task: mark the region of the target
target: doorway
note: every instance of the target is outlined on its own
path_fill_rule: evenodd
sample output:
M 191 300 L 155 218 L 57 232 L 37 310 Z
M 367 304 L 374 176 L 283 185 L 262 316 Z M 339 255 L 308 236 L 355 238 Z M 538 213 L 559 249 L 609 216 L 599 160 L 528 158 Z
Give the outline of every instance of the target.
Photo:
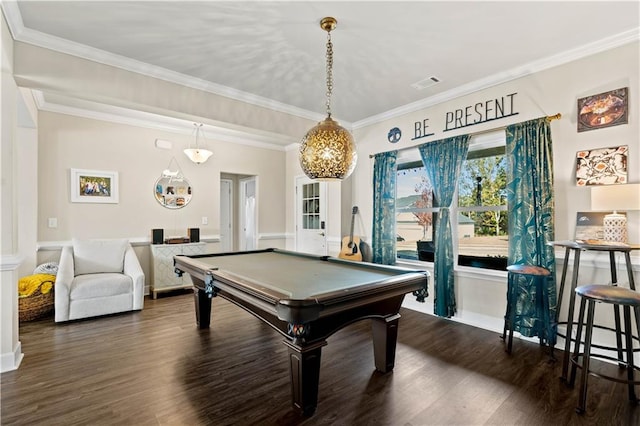
M 326 182 L 314 181 L 306 177 L 298 177 L 296 180 L 296 251 L 320 255 L 327 255 L 327 242 L 326 231 L 327 227 L 326 218 L 326 208 L 327 186 Z
M 233 231 L 234 205 L 234 200 L 233 193 L 234 187 L 232 179 L 228 179 L 222 178 L 220 182 L 220 250 L 223 252 L 233 251 L 234 245 Z
M 257 247 L 257 235 L 258 231 L 257 226 L 258 209 L 257 190 L 257 176 L 250 176 L 239 180 L 240 190 L 239 198 L 240 224 L 239 251 L 255 250 Z

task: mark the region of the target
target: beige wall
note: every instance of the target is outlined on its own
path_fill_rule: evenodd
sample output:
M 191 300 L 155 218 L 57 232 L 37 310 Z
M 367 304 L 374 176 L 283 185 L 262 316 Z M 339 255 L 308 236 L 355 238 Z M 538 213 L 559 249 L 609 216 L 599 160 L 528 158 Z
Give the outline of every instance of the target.
M 577 211 L 590 211 L 590 189 L 575 186 L 575 153 L 580 150 L 629 144 L 629 183 L 640 183 L 640 99 L 636 95 L 640 86 L 639 43 L 635 42 L 621 47 L 591 56 L 418 111 L 355 130 L 359 161 L 352 179 L 352 203 L 359 206 L 368 231 L 371 232 L 372 198 L 372 164 L 369 154 L 408 147 L 458 134 L 478 132 L 547 115 L 562 113 L 562 119 L 551 123 L 554 156 L 555 226 L 555 239 L 572 239 L 574 232 Z M 456 293 L 458 308 L 455 320 L 498 331 L 502 328 L 506 302 L 506 273 L 484 271 L 457 267 L 456 272 Z M 621 87 L 629 87 L 629 124 L 579 133 L 576 129 L 577 99 L 586 96 Z M 514 92 L 518 93 L 515 99 L 516 116 L 466 128 L 461 131 L 443 132 L 446 112 L 489 99 L 500 97 Z M 605 254 L 584 253 L 582 258 L 579 283 L 608 282 L 608 260 Z M 430 128 L 434 136 L 412 142 L 414 122 L 429 118 Z M 636 243 L 640 242 L 640 211 L 629 212 L 629 240 Z M 387 143 L 387 132 L 394 127 L 402 129 L 402 140 L 396 144 Z M 427 312 L 433 312 L 433 290 L 427 304 L 410 303 L 410 307 Z M 640 283 L 640 261 L 637 250 L 634 255 L 635 281 Z M 622 263 L 619 277 L 627 277 Z M 562 258 L 563 252 L 558 251 L 557 256 Z
M 49 112 L 41 112 L 39 119 L 38 184 L 32 188 L 38 192 L 38 243 L 42 248 L 38 257 L 39 262 L 56 260 L 59 255 L 58 245 L 67 243 L 73 238 L 128 238 L 136 244 L 148 242 L 152 228 L 163 228 L 166 236 L 186 236 L 188 227 L 200 227 L 201 239 L 215 241 L 220 235 L 219 213 L 220 174 L 258 176 L 258 243 L 260 247 L 271 246 L 284 247 L 285 217 L 285 156 L 284 150 L 260 148 L 206 138 L 204 144 L 215 153 L 206 163 L 195 165 L 181 151 L 193 142 L 193 136 Z M 115 204 L 75 203 L 70 202 L 70 168 L 119 172 L 119 202 Z M 154 185 L 161 172 L 168 167 L 173 157 L 193 188 L 193 198 L 185 208 L 172 210 L 163 207 L 154 199 Z M 136 248 L 149 284 L 149 249 L 143 245 Z M 172 142 L 172 150 L 155 148 L 156 137 Z M 57 218 L 57 228 L 48 228 L 48 218 Z M 210 244 L 209 251 L 216 251 L 216 244 Z M 207 217 L 208 225 L 202 225 L 202 217 Z
M 23 357 L 19 335 L 17 282 L 23 258 L 18 251 L 18 228 L 19 220 L 18 211 L 14 207 L 16 203 L 18 183 L 16 177 L 18 114 L 19 91 L 12 77 L 13 63 L 13 54 L 12 41 L 4 17 L 4 13 L 0 13 L 1 58 L 0 123 L 0 168 L 1 172 L 0 187 L 0 373 L 18 368 Z
M 192 163 L 182 152 L 193 139 L 190 135 L 170 133 L 157 130 L 46 112 L 40 114 L 39 137 L 38 181 L 39 204 L 38 238 L 40 242 L 68 240 L 73 237 L 82 238 L 149 238 L 151 228 L 163 228 L 170 234 L 184 235 L 188 227 L 199 227 L 202 235 L 219 236 L 219 184 L 221 173 L 259 176 L 259 233 L 283 233 L 285 228 L 284 212 L 285 200 L 283 192 L 285 156 L 284 151 L 260 148 L 208 139 L 204 143 L 215 153 L 207 162 L 199 165 Z M 70 168 L 117 171 L 119 175 L 119 204 L 71 203 L 69 194 Z M 172 210 L 162 207 L 154 198 L 154 183 L 164 169 L 168 168 L 173 157 L 193 187 L 193 198 L 185 208 Z M 172 141 L 172 151 L 154 147 L 156 138 Z M 47 218 L 58 218 L 57 229 L 48 228 Z M 202 217 L 208 217 L 208 225 L 202 225 Z

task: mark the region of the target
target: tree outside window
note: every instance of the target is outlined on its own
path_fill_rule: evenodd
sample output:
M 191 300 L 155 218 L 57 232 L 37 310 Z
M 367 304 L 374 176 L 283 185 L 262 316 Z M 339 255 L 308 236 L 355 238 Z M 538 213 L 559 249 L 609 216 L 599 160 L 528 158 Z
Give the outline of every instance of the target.
M 506 168 L 504 156 L 492 156 L 466 160 L 459 181 L 458 207 L 482 206 L 489 207 L 506 205 Z M 475 222 L 475 236 L 496 236 L 507 235 L 506 212 L 496 209 L 478 209 L 474 211 L 464 213 Z
M 415 202 L 415 208 L 422 209 L 431 208 L 433 205 L 433 189 L 427 177 L 423 175 L 420 182 L 415 187 L 415 191 L 419 196 Z M 413 215 L 417 218 L 418 224 L 423 228 L 423 234 L 421 240 L 427 240 L 427 231 L 431 226 L 433 222 L 433 214 L 430 212 L 413 212 Z

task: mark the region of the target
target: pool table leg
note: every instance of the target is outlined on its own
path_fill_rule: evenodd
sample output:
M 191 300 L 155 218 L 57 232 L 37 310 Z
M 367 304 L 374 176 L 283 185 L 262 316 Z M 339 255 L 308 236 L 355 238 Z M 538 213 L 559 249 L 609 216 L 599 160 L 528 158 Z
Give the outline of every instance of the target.
M 199 329 L 205 329 L 210 327 L 211 309 L 211 305 L 212 301 L 208 294 L 203 290 L 196 288 L 194 290 L 195 304 L 196 318 L 197 324 Z
M 323 340 L 304 347 L 295 345 L 288 341 L 283 341 L 288 348 L 293 408 L 305 416 L 310 416 L 315 412 L 317 404 L 321 353 L 321 349 L 328 343 Z
M 372 321 L 372 330 L 374 349 L 375 368 L 382 373 L 386 373 L 394 369 L 397 337 L 400 314 L 396 314 L 382 318 L 374 318 Z

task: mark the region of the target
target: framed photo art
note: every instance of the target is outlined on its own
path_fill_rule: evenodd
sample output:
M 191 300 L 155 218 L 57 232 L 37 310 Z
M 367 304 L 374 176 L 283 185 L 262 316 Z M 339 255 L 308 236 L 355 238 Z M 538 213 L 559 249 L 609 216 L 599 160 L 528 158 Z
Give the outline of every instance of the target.
M 118 203 L 118 172 L 114 171 L 105 171 L 74 169 L 70 169 L 70 194 L 71 202 L 84 203 Z
M 628 87 L 618 89 L 578 99 L 577 104 L 578 117 L 577 122 L 577 131 L 581 132 L 624 124 L 628 123 Z
M 576 165 L 576 182 L 577 186 L 623 184 L 627 183 L 627 167 L 628 145 L 615 147 L 578 151 Z
M 604 216 L 612 212 L 577 212 L 575 235 L 575 240 L 604 240 Z

